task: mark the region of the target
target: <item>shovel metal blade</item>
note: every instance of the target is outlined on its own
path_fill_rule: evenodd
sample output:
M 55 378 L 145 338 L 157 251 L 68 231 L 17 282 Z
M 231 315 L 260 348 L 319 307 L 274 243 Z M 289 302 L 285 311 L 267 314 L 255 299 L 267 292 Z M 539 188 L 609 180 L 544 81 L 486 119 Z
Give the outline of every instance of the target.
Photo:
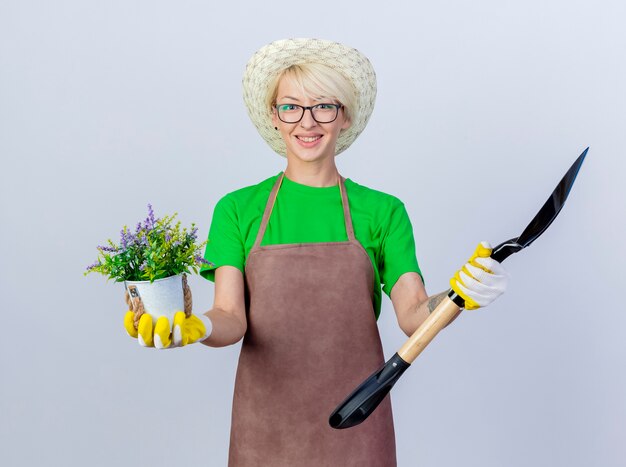
M 583 162 L 587 154 L 589 148 L 586 148 L 580 156 L 576 160 L 561 180 L 543 206 L 516 241 L 523 247 L 526 247 L 539 237 L 551 224 L 557 216 L 564 205 L 566 201 Z
M 500 263 L 509 256 L 520 251 L 535 241 L 551 224 L 558 215 L 565 203 L 588 151 L 588 146 L 575 161 L 563 177 L 539 211 L 527 226 L 519 237 L 508 240 L 493 248 L 491 256 Z

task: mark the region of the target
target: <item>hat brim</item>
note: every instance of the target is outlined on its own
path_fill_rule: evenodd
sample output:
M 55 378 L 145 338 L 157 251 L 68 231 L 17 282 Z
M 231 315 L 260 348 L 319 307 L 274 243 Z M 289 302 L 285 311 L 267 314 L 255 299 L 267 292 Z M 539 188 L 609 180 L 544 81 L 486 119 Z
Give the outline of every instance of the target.
M 376 77 L 373 67 L 367 58 L 357 50 L 336 42 L 325 40 L 300 38 L 275 41 L 259 49 L 248 62 L 243 79 L 243 96 L 250 118 L 262 137 L 275 152 L 286 157 L 286 145 L 280 134 L 273 128 L 271 111 L 266 106 L 266 99 L 270 83 L 278 73 L 291 66 L 306 63 L 320 63 L 330 67 L 341 73 L 352 83 L 357 95 L 356 109 L 351 109 L 352 115 L 351 126 L 340 133 L 337 141 L 335 155 L 339 154 L 348 148 L 365 128 L 373 110 L 376 96 Z

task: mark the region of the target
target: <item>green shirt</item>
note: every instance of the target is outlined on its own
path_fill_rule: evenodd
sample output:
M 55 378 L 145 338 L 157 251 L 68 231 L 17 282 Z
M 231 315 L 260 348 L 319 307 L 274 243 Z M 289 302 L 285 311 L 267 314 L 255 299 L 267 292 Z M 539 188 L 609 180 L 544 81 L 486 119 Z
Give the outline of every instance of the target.
M 404 205 L 399 199 L 391 195 L 362 186 L 346 177 L 345 184 L 356 238 L 368 253 L 375 273 L 374 298 L 373 302 L 376 318 L 380 314 L 381 302 L 381 288 L 389 296 L 394 285 L 400 276 L 408 271 L 421 274 L 416 257 L 412 226 Z M 348 241 L 339 186 L 323 187 L 312 187 L 291 181 L 285 176 L 277 196 L 261 245 L 297 243 L 338 242 Z M 201 268 L 200 274 L 208 280 L 215 281 L 215 269 L 224 265 L 232 265 L 245 273 L 245 264 L 249 253 L 254 244 L 272 187 L 282 172 L 255 185 L 245 187 L 227 194 L 215 205 L 204 258 L 210 263 Z

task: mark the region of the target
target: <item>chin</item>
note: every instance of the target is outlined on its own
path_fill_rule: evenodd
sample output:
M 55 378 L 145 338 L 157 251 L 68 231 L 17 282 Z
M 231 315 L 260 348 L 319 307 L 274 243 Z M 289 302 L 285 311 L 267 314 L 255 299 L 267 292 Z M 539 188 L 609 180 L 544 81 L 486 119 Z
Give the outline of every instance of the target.
M 298 147 L 296 148 L 288 148 L 288 152 L 293 157 L 302 161 L 311 162 L 328 158 L 333 158 L 335 153 L 328 155 L 329 151 L 325 148 L 316 148 L 313 150 L 309 150 Z
M 326 158 L 328 156 L 326 156 L 322 153 L 308 153 L 296 152 L 292 152 L 292 154 L 293 158 L 306 162 L 312 162 L 322 160 Z

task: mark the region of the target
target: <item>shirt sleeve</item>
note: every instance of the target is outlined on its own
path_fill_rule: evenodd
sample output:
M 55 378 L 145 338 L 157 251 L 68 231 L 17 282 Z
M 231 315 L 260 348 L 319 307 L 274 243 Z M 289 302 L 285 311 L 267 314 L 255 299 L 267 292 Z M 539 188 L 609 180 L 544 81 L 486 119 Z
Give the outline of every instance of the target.
M 243 274 L 244 270 L 245 259 L 244 246 L 239 225 L 236 204 L 233 200 L 225 196 L 216 203 L 214 210 L 205 251 L 204 258 L 208 263 L 202 266 L 200 270 L 200 275 L 205 278 L 211 281 L 215 282 L 215 269 L 221 266 L 230 265 L 239 268 Z
M 380 271 L 381 283 L 383 283 L 383 291 L 390 297 L 391 290 L 401 275 L 407 272 L 416 272 L 422 276 L 416 257 L 415 244 L 412 225 L 405 207 L 403 203 L 399 199 L 397 203 L 392 209 L 387 227 L 387 230 L 383 236 L 381 250 L 382 248 Z

